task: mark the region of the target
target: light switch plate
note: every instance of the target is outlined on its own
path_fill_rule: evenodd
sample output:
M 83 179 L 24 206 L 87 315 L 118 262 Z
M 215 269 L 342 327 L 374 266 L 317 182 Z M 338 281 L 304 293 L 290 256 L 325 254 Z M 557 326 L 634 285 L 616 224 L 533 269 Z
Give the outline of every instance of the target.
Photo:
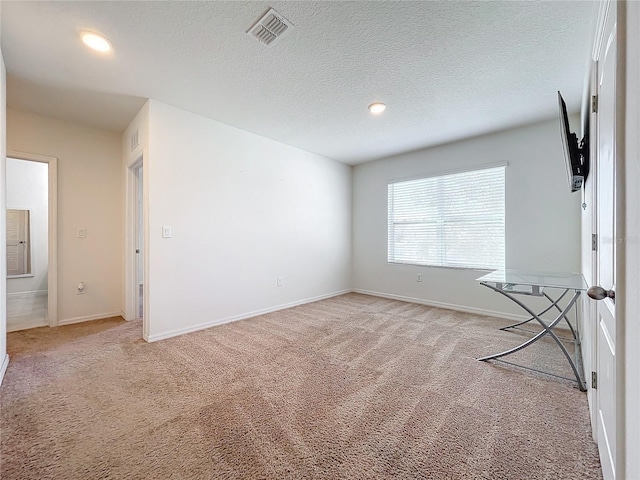
M 77 238 L 86 238 L 86 229 L 82 228 L 79 228 L 77 232 Z
M 172 234 L 172 227 L 170 226 L 163 226 L 162 229 L 162 237 L 165 238 L 171 238 Z

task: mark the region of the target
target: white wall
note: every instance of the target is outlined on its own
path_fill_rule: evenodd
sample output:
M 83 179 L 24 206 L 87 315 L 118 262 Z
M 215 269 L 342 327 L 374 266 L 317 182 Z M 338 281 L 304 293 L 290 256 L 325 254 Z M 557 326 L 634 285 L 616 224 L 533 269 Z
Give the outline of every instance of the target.
M 31 269 L 31 277 L 7 279 L 7 293 L 47 291 L 48 257 L 48 165 L 44 163 L 12 159 L 8 158 L 6 162 L 6 209 L 30 210 Z
M 123 193 L 121 171 L 120 135 L 59 120 L 9 109 L 7 113 L 7 146 L 9 150 L 50 156 L 58 158 L 58 318 L 60 324 L 121 314 L 122 267 L 122 223 Z M 85 281 L 86 287 L 84 295 L 76 295 L 77 283 Z M 77 231 L 81 228 L 86 229 L 86 239 L 77 238 Z
M 148 252 L 150 340 L 341 292 L 350 289 L 351 239 L 351 167 L 293 148 L 155 101 L 149 101 L 149 151 L 145 161 L 145 180 L 148 184 Z M 173 238 L 161 238 L 162 226 L 172 226 Z M 283 277 L 283 286 L 276 286 L 276 277 Z
M 473 281 L 486 272 L 445 268 L 396 265 L 387 263 L 387 185 L 389 181 L 418 176 L 430 176 L 507 161 L 506 176 L 506 267 L 541 271 L 580 272 L 580 193 L 569 193 L 557 120 L 542 123 L 359 165 L 354 168 L 353 189 L 354 218 L 353 231 L 353 264 L 354 288 L 359 291 L 389 295 L 472 311 L 500 313 L 507 315 L 524 313 L 507 300 Z M 579 129 L 578 118 L 571 118 L 572 128 Z M 416 282 L 416 273 L 423 273 L 423 282 Z

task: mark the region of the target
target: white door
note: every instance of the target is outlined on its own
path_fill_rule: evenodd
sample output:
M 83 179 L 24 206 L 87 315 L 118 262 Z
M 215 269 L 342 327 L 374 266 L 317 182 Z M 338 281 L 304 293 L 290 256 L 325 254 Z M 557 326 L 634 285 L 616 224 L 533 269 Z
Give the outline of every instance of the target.
M 598 108 L 595 116 L 596 142 L 594 164 L 595 194 L 595 232 L 598 238 L 594 276 L 596 284 L 607 290 L 615 291 L 616 223 L 615 192 L 616 168 L 616 28 L 616 5 L 612 1 L 604 25 L 604 30 L 601 43 L 597 53 L 597 88 Z M 597 330 L 596 337 L 596 371 L 597 375 L 596 404 L 596 431 L 604 479 L 614 479 L 616 475 L 616 332 L 615 301 L 608 297 L 592 304 L 596 311 Z

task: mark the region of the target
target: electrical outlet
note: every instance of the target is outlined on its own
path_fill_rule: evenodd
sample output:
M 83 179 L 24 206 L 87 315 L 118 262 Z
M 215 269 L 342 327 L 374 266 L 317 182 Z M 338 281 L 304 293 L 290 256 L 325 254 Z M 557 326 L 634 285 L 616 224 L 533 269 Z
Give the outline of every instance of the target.
M 77 286 L 76 294 L 79 295 L 84 294 L 85 292 L 85 288 L 86 286 L 84 282 L 79 282 L 79 283 Z
M 276 282 L 278 287 L 279 286 L 283 286 L 283 278 L 281 277 L 277 277 Z
M 416 281 L 418 282 L 422 282 L 422 275 L 423 274 L 419 273 L 417 275 Z

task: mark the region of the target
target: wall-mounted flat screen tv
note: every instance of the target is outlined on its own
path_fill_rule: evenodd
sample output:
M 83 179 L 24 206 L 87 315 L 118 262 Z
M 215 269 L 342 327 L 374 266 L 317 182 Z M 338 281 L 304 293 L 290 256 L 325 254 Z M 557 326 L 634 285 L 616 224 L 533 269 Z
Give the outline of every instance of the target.
M 560 92 L 558 92 L 559 116 L 560 120 L 561 134 L 566 168 L 570 190 L 572 192 L 579 191 L 583 186 L 587 178 L 589 171 L 589 155 L 588 132 L 585 135 L 583 139 L 579 141 L 576 134 L 570 131 L 569 121 L 568 118 L 566 104 Z

